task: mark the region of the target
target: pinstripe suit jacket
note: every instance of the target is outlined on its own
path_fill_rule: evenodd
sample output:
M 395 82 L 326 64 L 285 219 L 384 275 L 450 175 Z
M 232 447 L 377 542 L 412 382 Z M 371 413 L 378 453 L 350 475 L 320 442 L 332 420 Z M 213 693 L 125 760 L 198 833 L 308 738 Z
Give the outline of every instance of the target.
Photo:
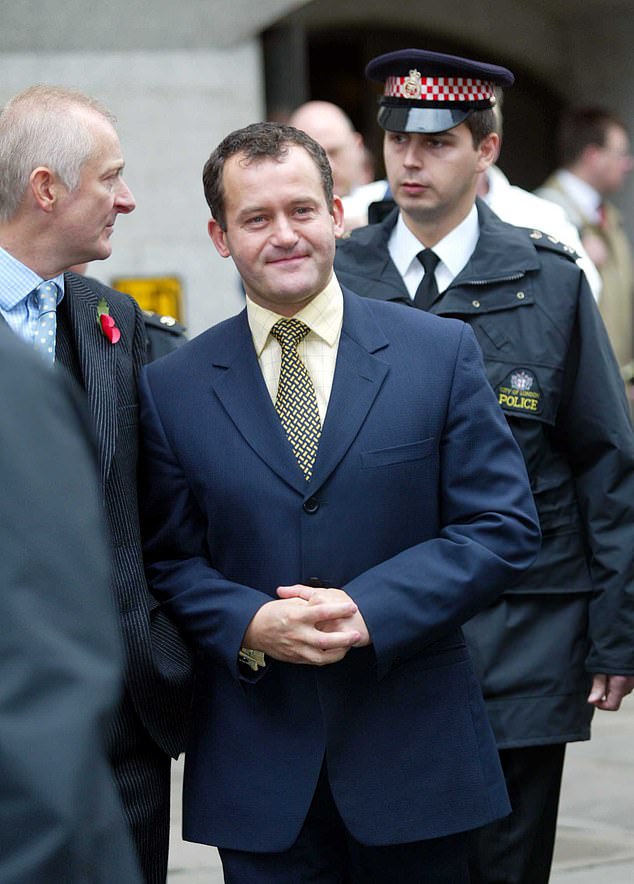
M 101 479 L 113 550 L 113 588 L 119 613 L 126 655 L 126 686 L 141 721 L 160 748 L 175 757 L 183 746 L 190 696 L 191 661 L 189 653 L 177 630 L 161 611 L 148 591 L 144 575 L 138 518 L 136 466 L 138 454 L 138 432 L 137 375 L 146 358 L 146 341 L 142 313 L 130 297 L 73 273 L 65 273 L 65 284 L 68 314 L 82 383 L 87 395 L 97 437 Z M 104 296 L 122 337 L 112 345 L 103 334 L 97 320 L 97 304 Z

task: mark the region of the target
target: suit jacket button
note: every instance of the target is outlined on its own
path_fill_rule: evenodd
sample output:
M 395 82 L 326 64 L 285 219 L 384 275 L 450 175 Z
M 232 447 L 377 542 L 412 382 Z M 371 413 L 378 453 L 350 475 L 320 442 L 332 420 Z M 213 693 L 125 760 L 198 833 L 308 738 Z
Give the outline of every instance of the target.
M 303 507 L 304 511 L 308 514 L 313 514 L 317 512 L 320 505 L 318 500 L 314 497 L 310 497 L 304 502 Z

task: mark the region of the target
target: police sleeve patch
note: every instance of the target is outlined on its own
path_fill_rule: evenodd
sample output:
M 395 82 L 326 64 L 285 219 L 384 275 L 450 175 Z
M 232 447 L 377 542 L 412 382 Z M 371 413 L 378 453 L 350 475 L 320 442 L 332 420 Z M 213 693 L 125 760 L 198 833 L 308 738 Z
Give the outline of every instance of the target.
M 533 415 L 542 414 L 542 394 L 534 373 L 530 369 L 519 367 L 513 369 L 501 383 L 495 388 L 499 404 L 504 410 L 516 413 L 521 413 Z

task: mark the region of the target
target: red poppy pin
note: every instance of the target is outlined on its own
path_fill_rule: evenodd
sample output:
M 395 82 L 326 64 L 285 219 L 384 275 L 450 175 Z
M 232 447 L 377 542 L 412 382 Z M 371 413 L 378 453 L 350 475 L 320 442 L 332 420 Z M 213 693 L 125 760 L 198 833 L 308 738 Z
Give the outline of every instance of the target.
M 97 312 L 97 320 L 104 335 L 112 344 L 116 344 L 119 340 L 121 335 L 120 331 L 116 325 L 114 319 L 110 316 L 108 303 L 105 298 L 101 298 L 98 303 Z

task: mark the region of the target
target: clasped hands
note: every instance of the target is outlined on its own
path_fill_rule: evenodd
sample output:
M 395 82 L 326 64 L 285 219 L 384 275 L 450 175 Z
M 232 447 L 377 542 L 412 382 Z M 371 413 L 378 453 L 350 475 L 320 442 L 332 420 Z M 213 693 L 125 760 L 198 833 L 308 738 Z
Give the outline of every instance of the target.
M 262 651 L 271 658 L 285 662 L 322 666 L 340 661 L 352 647 L 360 647 L 370 644 L 370 637 L 364 620 L 355 602 L 343 590 L 335 588 L 315 588 L 297 584 L 292 586 L 281 586 L 276 590 L 279 598 L 266 603 L 257 611 L 247 629 L 243 641 L 244 646 Z

